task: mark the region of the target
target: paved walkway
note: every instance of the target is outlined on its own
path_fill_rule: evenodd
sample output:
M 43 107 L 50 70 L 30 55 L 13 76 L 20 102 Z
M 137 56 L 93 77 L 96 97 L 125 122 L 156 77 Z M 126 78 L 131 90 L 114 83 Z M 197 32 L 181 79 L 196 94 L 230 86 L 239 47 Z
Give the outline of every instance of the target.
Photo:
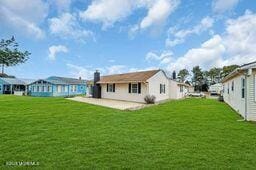
M 96 105 L 108 107 L 117 109 L 122 110 L 137 110 L 145 107 L 146 105 L 147 104 L 133 102 L 123 101 L 107 99 L 99 99 L 83 97 L 78 96 L 78 97 L 71 98 L 67 98 L 67 99 L 80 102 L 83 102 Z

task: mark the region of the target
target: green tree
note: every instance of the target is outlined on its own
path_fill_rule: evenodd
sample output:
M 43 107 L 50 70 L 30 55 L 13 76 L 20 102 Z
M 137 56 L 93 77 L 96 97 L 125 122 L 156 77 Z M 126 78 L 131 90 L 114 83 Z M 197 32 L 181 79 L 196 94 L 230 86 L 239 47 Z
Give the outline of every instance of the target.
M 220 75 L 222 70 L 223 69 L 219 68 L 213 67 L 215 68 L 211 68 L 208 73 L 208 75 L 211 81 L 211 84 L 216 83 L 216 81 L 219 82 Z
M 221 76 L 222 78 L 226 76 L 236 69 L 236 68 L 240 67 L 237 65 L 232 65 L 228 66 L 224 66 L 222 70 Z
M 0 42 L 0 63 L 2 67 L 2 75 L 4 72 L 4 67 L 14 66 L 27 61 L 30 54 L 28 51 L 21 51 L 18 49 L 19 45 L 16 41 L 14 37 L 10 38 L 12 39 L 9 39 L 5 40 L 3 38 Z
M 195 89 L 200 91 L 202 90 L 202 86 L 204 78 L 204 75 L 200 67 L 199 66 L 195 66 L 195 68 L 194 66 L 192 70 L 193 76 L 192 81 L 195 85 Z
M 183 83 L 185 80 L 189 75 L 189 71 L 187 69 L 183 69 L 179 71 L 178 75 Z

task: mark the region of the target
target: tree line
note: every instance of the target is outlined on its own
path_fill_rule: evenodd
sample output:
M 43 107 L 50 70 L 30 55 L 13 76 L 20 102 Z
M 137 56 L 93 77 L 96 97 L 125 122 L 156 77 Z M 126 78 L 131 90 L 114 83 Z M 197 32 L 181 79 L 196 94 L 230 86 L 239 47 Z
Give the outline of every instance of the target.
M 207 91 L 209 86 L 220 82 L 223 78 L 240 66 L 236 65 L 228 65 L 230 66 L 225 66 L 221 68 L 214 67 L 208 70 L 201 70 L 203 69 L 199 67 L 201 66 L 195 66 L 191 71 L 192 75 L 190 75 L 190 73 L 187 69 L 183 69 L 179 71 L 178 76 L 178 80 L 182 82 L 184 82 L 187 80 L 187 81 L 192 83 L 192 84 L 195 88 L 196 91 Z M 190 76 L 192 76 L 190 81 L 188 80 L 186 79 Z

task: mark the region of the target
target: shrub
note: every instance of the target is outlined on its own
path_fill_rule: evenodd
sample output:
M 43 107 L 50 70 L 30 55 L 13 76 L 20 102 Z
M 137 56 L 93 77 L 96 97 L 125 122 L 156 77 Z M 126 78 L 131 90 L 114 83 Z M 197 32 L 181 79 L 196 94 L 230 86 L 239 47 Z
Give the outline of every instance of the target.
M 155 102 L 156 97 L 153 95 L 146 95 L 144 98 L 145 102 L 148 104 L 154 104 Z

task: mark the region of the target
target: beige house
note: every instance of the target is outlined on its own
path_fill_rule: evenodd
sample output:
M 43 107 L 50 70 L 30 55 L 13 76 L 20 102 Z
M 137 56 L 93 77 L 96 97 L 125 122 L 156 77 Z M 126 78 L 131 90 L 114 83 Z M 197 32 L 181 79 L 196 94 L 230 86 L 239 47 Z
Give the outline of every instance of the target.
M 256 121 L 256 62 L 255 62 L 243 65 L 235 70 L 227 76 L 222 80 L 223 86 L 223 93 L 224 101 L 228 104 L 242 116 L 246 120 L 252 120 Z
M 145 102 L 143 98 L 147 95 L 154 95 L 156 98 L 156 102 L 171 99 L 179 99 L 185 97 L 187 90 L 188 85 L 183 83 L 179 83 L 167 77 L 164 71 L 160 70 L 149 70 L 151 71 L 146 71 L 129 73 L 112 75 L 104 76 L 100 77 L 99 81 L 95 81 L 97 85 L 99 85 L 101 93 L 101 98 L 130 101 L 139 102 Z

